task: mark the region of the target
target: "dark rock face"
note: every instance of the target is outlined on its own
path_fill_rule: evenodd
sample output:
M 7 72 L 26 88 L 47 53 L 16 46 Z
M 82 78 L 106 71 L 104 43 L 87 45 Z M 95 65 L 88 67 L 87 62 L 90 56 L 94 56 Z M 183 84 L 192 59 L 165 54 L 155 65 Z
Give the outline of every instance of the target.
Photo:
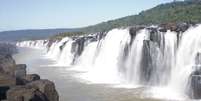
M 140 75 L 141 78 L 140 79 L 142 83 L 143 84 L 149 83 L 148 82 L 150 79 L 153 68 L 152 64 L 152 60 L 151 55 L 149 49 L 150 51 L 150 41 L 148 40 L 144 40 L 143 45 L 143 49 L 141 62 Z
M 190 97 L 194 99 L 201 99 L 201 70 L 197 71 L 196 71 L 191 74 L 190 79 L 190 90 L 191 88 L 190 93 Z
M 6 93 L 9 89 L 9 87 L 7 86 L 3 86 L 5 87 L 0 86 L 0 101 L 2 99 L 6 99 Z
M 146 28 L 144 27 L 146 26 L 134 26 L 129 28 L 129 32 L 131 39 L 130 45 L 131 43 L 132 45 L 133 40 L 134 40 L 137 33 L 138 32 L 142 29 Z
M 164 36 L 158 32 L 157 28 L 147 28 L 149 31 L 150 35 L 150 39 L 152 42 L 156 42 L 159 46 L 160 48 L 161 44 L 161 40 L 163 39 L 160 39 Z
M 165 23 L 167 24 L 162 24 L 158 27 L 160 27 L 159 31 L 163 32 L 167 32 L 167 30 L 169 30 L 177 32 L 177 33 L 184 32 L 193 24 L 187 23 Z
M 191 80 L 189 80 L 190 82 L 190 91 L 189 96 L 194 99 L 201 99 L 201 53 L 197 53 L 196 57 L 195 58 L 195 65 L 197 65 L 193 67 L 194 71 L 195 72 L 192 72 L 189 79 Z
M 201 53 L 197 53 L 195 60 L 195 64 L 198 65 L 200 65 L 201 63 Z

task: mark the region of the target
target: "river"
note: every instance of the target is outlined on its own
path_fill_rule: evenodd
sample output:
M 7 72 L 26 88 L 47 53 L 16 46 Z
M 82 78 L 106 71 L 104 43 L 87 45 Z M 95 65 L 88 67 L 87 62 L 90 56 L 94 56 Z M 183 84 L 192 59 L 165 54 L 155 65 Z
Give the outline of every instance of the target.
M 82 72 L 75 71 L 70 68 L 74 68 L 72 67 L 64 67 L 54 66 L 55 63 L 56 62 L 46 57 L 44 51 L 39 49 L 25 48 L 19 48 L 19 53 L 14 56 L 14 58 L 18 64 L 27 64 L 27 72 L 31 74 L 36 73 L 40 75 L 42 79 L 48 79 L 54 82 L 59 93 L 60 97 L 60 101 L 156 101 L 156 99 L 152 99 L 143 96 L 143 92 L 145 91 L 145 88 L 137 87 L 139 88 L 126 88 L 118 86 L 118 87 L 114 85 L 110 84 L 95 84 L 89 83 L 83 80 L 76 77 L 74 75 L 78 75 Z

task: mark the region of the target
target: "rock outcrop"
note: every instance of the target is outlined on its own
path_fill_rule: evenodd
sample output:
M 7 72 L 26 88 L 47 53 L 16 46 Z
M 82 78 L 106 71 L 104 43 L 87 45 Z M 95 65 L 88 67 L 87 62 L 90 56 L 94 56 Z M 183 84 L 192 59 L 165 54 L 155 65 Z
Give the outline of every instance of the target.
M 191 98 L 196 99 L 201 99 L 201 53 L 197 53 L 196 57 L 195 58 L 195 66 L 193 66 L 194 72 L 192 72 L 190 77 L 189 84 L 190 82 L 190 87 L 189 90 L 190 88 L 190 93 L 189 94 Z
M 32 82 L 28 84 L 27 85 L 39 90 L 40 91 L 43 93 L 48 100 L 49 101 L 58 101 L 59 99 L 59 97 L 57 91 L 56 91 L 54 83 L 48 80 L 39 80 Z
M 24 64 L 16 64 L 14 59 L 12 58 L 12 54 L 15 52 L 10 53 L 4 52 L 2 51 L 8 50 L 3 48 L 5 47 L 1 47 L 0 50 L 0 101 L 4 100 L 5 101 L 59 101 L 59 97 L 57 91 L 56 91 L 54 83 L 48 80 L 41 80 L 39 75 L 35 74 L 27 74 L 26 69 L 26 65 Z
M 59 101 L 59 97 L 54 85 L 54 83 L 48 80 L 37 80 L 35 81 L 34 81 L 23 86 L 16 86 L 12 88 L 7 91 L 7 100 L 10 101 Z

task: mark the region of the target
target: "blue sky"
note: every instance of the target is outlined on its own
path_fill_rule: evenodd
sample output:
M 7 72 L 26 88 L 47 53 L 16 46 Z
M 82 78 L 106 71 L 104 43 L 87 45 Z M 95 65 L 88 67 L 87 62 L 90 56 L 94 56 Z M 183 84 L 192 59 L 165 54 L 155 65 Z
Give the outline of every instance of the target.
M 0 31 L 9 30 L 27 29 L 31 29 L 58 28 L 70 28 L 81 27 L 90 25 L 97 24 L 97 23 L 122 17 L 139 13 L 140 11 L 148 9 L 162 3 L 173 1 L 174 0 L 0 0 Z

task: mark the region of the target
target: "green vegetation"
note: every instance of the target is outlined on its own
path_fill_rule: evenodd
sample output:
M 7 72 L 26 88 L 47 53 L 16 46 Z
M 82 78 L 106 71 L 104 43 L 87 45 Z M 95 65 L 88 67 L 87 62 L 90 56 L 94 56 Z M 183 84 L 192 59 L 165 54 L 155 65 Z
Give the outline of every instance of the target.
M 78 36 L 86 34 L 87 33 L 81 32 L 63 32 L 61 33 L 60 33 L 51 37 L 50 38 L 50 39 L 55 40 L 60 40 L 64 37 L 67 37 Z
M 159 5 L 151 9 L 144 11 L 143 11 L 136 15 L 133 15 L 121 18 L 115 20 L 111 20 L 106 22 L 99 23 L 99 24 L 86 27 L 77 30 L 82 32 L 73 32 L 61 33 L 53 37 L 59 39 L 66 36 L 70 36 L 81 35 L 87 33 L 101 32 L 108 31 L 114 28 L 123 27 L 125 27 L 137 25 L 149 25 L 156 24 L 175 23 L 200 23 L 201 21 L 201 0 L 186 0 L 184 1 L 176 1 L 169 3 Z
M 139 14 L 125 17 L 114 20 L 109 21 L 105 22 L 95 25 L 82 28 L 82 31 L 87 32 L 96 32 L 107 31 L 114 28 L 120 27 L 124 27 L 136 25 L 146 25 L 157 24 L 170 23 L 168 22 L 175 23 L 190 22 L 197 23 L 201 22 L 201 0 L 184 0 L 186 1 L 181 1 L 163 4 L 157 6 L 151 9 L 144 11 L 140 12 Z

